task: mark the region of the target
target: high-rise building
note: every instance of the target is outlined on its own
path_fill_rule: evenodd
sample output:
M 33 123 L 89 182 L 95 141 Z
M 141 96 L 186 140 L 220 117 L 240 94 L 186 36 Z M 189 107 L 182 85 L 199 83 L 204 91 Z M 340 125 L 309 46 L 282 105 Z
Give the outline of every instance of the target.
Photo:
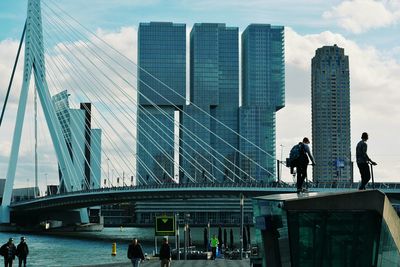
M 314 182 L 352 182 L 351 168 L 350 123 L 350 92 L 349 69 L 349 59 L 344 53 L 344 49 L 334 45 L 332 46 L 325 46 L 318 48 L 312 62 L 312 131 L 313 153 L 317 164 L 314 168 L 313 177 Z
M 210 180 L 224 181 L 233 180 L 236 167 L 238 163 L 238 117 L 239 95 L 239 74 L 238 27 L 228 27 L 224 24 L 212 23 L 195 23 L 190 34 L 190 104 L 185 106 L 183 118 L 183 169 L 187 172 L 184 174 L 197 181 Z
M 67 145 L 69 153 L 73 163 L 78 179 L 74 178 L 71 182 L 73 189 L 78 189 L 99 188 L 101 184 L 101 129 L 91 129 L 91 103 L 81 103 L 81 109 L 71 109 L 69 105 L 69 96 L 66 90 L 57 94 L 52 97 L 57 117 L 60 123 L 64 139 Z M 59 171 L 60 178 L 61 180 L 62 175 L 61 171 Z M 63 191 L 63 184 L 61 184 L 61 191 Z
M 268 24 L 251 24 L 245 30 L 242 35 L 242 105 L 239 111 L 240 135 L 240 151 L 247 156 L 240 156 L 240 166 L 244 173 L 241 175 L 248 179 L 248 175 L 255 179 L 267 182 L 276 179 L 275 126 L 275 113 L 279 110 L 284 107 L 285 91 L 284 45 L 284 26 L 272 26 Z
M 176 152 L 175 139 L 176 117 L 176 108 L 185 106 L 186 84 L 186 24 L 174 24 L 170 22 L 151 22 L 149 23 L 140 23 L 138 33 L 138 99 L 137 134 L 137 161 L 136 165 L 137 171 L 137 184 L 150 183 L 156 179 L 163 181 L 175 178 Z

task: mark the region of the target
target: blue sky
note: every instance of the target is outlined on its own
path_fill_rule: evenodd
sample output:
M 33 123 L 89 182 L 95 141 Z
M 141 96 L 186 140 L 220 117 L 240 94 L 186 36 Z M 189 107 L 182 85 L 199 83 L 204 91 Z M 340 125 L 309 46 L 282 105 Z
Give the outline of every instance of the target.
M 243 30 L 249 23 L 267 23 L 288 26 L 294 29 L 301 34 L 310 34 L 328 30 L 342 34 L 346 37 L 365 44 L 375 46 L 382 49 L 386 49 L 397 45 L 396 34 L 400 32 L 400 25 L 397 23 L 389 27 L 374 29 L 362 34 L 354 34 L 343 29 L 333 22 L 322 18 L 323 13 L 344 1 L 334 0 L 328 1 L 306 0 L 297 1 L 289 0 L 279 1 L 263 0 L 243 1 L 213 1 L 207 0 L 203 1 L 173 0 L 164 1 L 160 0 L 139 1 L 135 0 L 87 0 L 83 1 L 77 0 L 57 1 L 61 7 L 91 29 L 102 28 L 108 30 L 115 30 L 123 26 L 135 26 L 140 22 L 155 21 L 170 21 L 186 23 L 189 27 L 196 22 L 224 22 L 231 26 L 238 26 Z M 1 0 L 0 5 L 0 39 L 11 38 L 18 38 L 22 28 L 26 11 L 26 0 Z M 394 1 L 382 1 L 386 2 L 396 2 Z
M 400 140 L 397 135 L 400 130 L 398 123 L 400 119 L 400 77 L 400 2 L 396 0 L 385 0 L 381 1 L 365 0 L 344 1 L 336 0 L 289 0 L 274 1 L 266 0 L 204 0 L 200 1 L 178 0 L 163 1 L 159 0 L 56 0 L 58 5 L 91 30 L 101 30 L 101 37 L 109 41 L 125 54 L 134 59 L 136 34 L 137 25 L 141 22 L 156 21 L 169 21 L 187 24 L 188 31 L 195 22 L 218 22 L 225 23 L 229 26 L 238 26 L 242 32 L 249 23 L 266 23 L 285 26 L 286 96 L 286 107 L 277 113 L 277 157 L 280 158 L 280 143 L 287 150 L 302 137 L 311 136 L 310 79 L 310 62 L 315 50 L 319 47 L 336 43 L 343 48 L 350 59 L 351 94 L 352 156 L 361 132 L 366 131 L 370 133 L 370 156 L 381 165 L 376 170 L 377 180 L 400 181 L 400 152 L 393 151 L 393 147 L 400 147 Z M 0 100 L 4 99 L 4 89 L 7 85 L 18 41 L 21 34 L 26 12 L 26 0 L 0 0 Z M 4 177 L 9 142 L 2 141 L 11 136 L 12 122 L 8 130 L 0 129 L 0 150 L 6 152 L 0 153 L 0 177 Z M 358 172 L 355 168 L 355 180 L 358 180 Z M 285 158 L 288 151 L 283 152 Z

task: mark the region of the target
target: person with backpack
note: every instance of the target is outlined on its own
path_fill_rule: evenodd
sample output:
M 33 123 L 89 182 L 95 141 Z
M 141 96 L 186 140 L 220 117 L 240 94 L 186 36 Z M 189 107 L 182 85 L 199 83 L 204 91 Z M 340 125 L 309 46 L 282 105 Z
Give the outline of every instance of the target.
M 309 162 L 310 159 L 314 167 L 315 163 L 315 162 L 310 150 L 309 146 L 310 142 L 308 138 L 304 137 L 302 142 L 301 142 L 293 147 L 290 152 L 290 165 L 291 169 L 296 168 L 297 172 L 297 181 L 296 185 L 297 189 L 297 193 L 304 192 L 303 185 L 305 178 L 306 180 L 307 174 L 307 169 Z
M 361 137 L 362 140 L 357 144 L 356 151 L 356 157 L 357 165 L 359 169 L 361 177 L 361 183 L 359 187 L 359 190 L 363 190 L 367 189 L 365 187 L 368 183 L 371 177 L 370 170 L 368 164 L 377 165 L 377 163 L 371 160 L 367 154 L 367 145 L 366 141 L 368 140 L 368 133 L 364 132 Z

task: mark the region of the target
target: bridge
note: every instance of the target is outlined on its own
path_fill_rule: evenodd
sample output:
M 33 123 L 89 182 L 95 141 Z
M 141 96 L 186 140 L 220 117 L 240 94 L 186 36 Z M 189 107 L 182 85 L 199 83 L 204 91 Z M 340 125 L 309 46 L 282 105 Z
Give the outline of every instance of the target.
M 63 10 L 54 0 L 28 0 L 27 17 L 1 116 L 0 127 L 4 116 L 22 45 L 25 44 L 24 71 L 4 191 L 1 206 L 0 223 L 9 225 L 11 213 L 23 216 L 39 212 L 48 214 L 75 210 L 79 212 L 78 222 L 85 223 L 89 221 L 87 207 L 142 200 L 151 200 L 226 197 L 239 197 L 239 193 L 247 197 L 296 191 L 293 185 L 282 183 L 276 173 L 280 166 L 276 166 L 275 151 L 265 151 L 266 143 L 257 143 L 259 139 L 268 140 L 257 136 L 243 136 L 236 127 L 227 124 L 233 119 L 219 118 L 208 109 L 192 103 L 186 105 L 186 96 L 179 93 L 178 88 L 172 88 L 152 73 L 116 50 L 100 37 Z M 56 155 L 59 174 L 57 194 L 44 196 L 25 201 L 12 202 L 12 192 L 14 185 L 29 91 L 32 77 L 34 82 L 35 164 L 35 189 L 38 188 L 38 123 L 39 119 L 37 107 L 41 104 L 44 118 L 50 137 L 47 144 L 52 144 Z M 311 191 L 357 190 L 358 184 L 320 184 L 310 187 Z M 400 193 L 400 184 L 377 183 L 376 187 L 395 199 Z M 270 146 L 275 146 L 275 140 L 270 141 Z M 80 108 L 70 108 L 78 104 Z M 115 186 L 121 182 L 124 186 Z
M 295 185 L 282 184 L 268 185 L 260 183 L 207 183 L 205 184 L 174 184 L 148 185 L 128 187 L 103 188 L 91 190 L 77 191 L 38 198 L 30 200 L 16 202 L 11 204 L 11 209 L 17 212 L 45 210 L 75 209 L 79 208 L 110 204 L 147 200 L 183 199 L 198 198 L 211 198 L 238 197 L 241 193 L 246 197 L 253 197 L 265 195 L 296 192 Z M 394 200 L 400 201 L 400 184 L 396 183 L 379 183 L 374 187 L 380 190 Z M 310 188 L 310 192 L 335 192 L 357 190 L 358 184 L 346 185 L 338 185 L 334 187 L 330 184 L 326 184 L 325 187 L 315 187 Z

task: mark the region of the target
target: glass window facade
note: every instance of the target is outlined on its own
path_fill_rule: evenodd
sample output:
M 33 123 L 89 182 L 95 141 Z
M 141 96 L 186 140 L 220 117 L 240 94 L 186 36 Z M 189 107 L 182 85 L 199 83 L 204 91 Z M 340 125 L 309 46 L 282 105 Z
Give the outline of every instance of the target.
M 170 22 L 151 22 L 149 23 L 140 23 L 138 33 L 138 100 L 139 106 L 138 110 L 137 139 L 137 177 L 140 185 L 144 180 L 149 183 L 154 183 L 156 179 L 163 181 L 171 179 L 174 175 L 175 138 L 174 115 L 176 108 L 185 105 L 186 85 L 186 24 L 174 24 Z
M 292 264 L 293 267 L 299 266 L 338 266 L 349 267 L 376 266 L 377 256 L 377 250 L 379 246 L 379 241 L 380 227 L 382 223 L 382 218 L 377 212 L 371 211 L 336 212 L 328 211 L 309 212 L 293 211 L 289 211 L 287 215 L 288 219 Z
M 379 267 L 400 266 L 399 226 L 400 220 L 387 197 L 382 192 L 370 190 L 370 192 L 322 193 L 311 193 L 306 195 L 290 194 L 282 194 L 271 196 L 257 197 L 253 199 L 254 222 L 257 229 L 255 237 L 256 245 L 259 249 L 258 256 L 251 260 L 263 267 L 276 266 L 311 267 L 317 266 L 326 267 L 334 266 L 353 267 L 375 266 Z
M 182 121 L 185 128 L 183 133 L 184 143 L 183 149 L 184 153 L 191 153 L 192 157 L 184 157 L 183 166 L 188 175 L 198 177 L 198 172 L 202 173 L 201 168 L 205 168 L 205 175 L 211 175 L 216 181 L 225 181 L 232 180 L 238 164 L 238 117 L 239 95 L 239 68 L 238 27 L 228 27 L 224 24 L 204 23 L 196 23 L 193 27 L 190 36 L 190 100 L 194 105 L 186 106 Z M 202 139 L 206 144 L 199 145 L 194 139 Z M 202 126 L 195 122 L 195 120 L 201 122 Z M 200 169 L 193 167 L 198 164 Z M 200 108 L 207 112 L 202 112 Z
M 351 157 L 350 126 L 350 90 L 349 67 L 349 59 L 344 53 L 344 49 L 335 45 L 333 46 L 325 46 L 316 50 L 316 54 L 312 60 L 312 134 L 313 154 L 317 163 L 313 172 L 313 178 L 314 182 L 353 182 Z
M 149 23 L 140 23 L 138 33 L 138 76 L 139 104 L 143 106 L 150 105 L 184 105 L 186 92 L 186 24 L 175 24 L 168 22 L 151 22 Z
M 249 174 L 255 179 L 268 182 L 276 179 L 275 154 L 275 112 L 284 107 L 285 84 L 284 71 L 284 27 L 280 26 L 274 26 L 263 24 L 250 24 L 242 34 L 242 106 L 240 109 L 240 134 L 244 137 L 240 139 L 240 149 L 247 157 L 242 156 L 240 160 L 241 166 L 245 173 Z M 268 153 L 261 152 L 259 147 Z M 255 144 L 253 146 L 249 141 Z

